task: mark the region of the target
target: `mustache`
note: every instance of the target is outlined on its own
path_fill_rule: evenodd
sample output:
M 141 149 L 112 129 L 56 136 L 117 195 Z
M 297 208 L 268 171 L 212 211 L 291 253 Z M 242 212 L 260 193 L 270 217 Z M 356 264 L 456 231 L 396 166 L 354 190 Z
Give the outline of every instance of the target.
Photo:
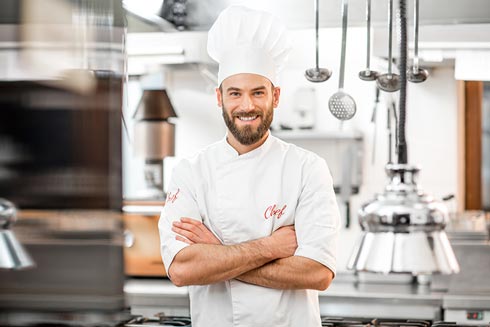
M 255 117 L 257 116 L 262 117 L 263 115 L 263 113 L 259 111 L 255 110 L 251 111 L 238 111 L 233 113 L 232 116 L 232 117 L 236 118 L 237 117 L 244 117 L 246 118 L 251 117 Z

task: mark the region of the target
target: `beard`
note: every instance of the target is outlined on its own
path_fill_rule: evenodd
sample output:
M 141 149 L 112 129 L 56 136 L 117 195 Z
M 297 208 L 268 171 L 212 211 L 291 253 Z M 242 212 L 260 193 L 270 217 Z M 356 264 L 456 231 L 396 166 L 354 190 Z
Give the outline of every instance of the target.
M 257 110 L 244 112 L 245 111 L 237 111 L 230 115 L 227 112 L 225 107 L 223 103 L 222 110 L 222 114 L 226 125 L 231 133 L 235 138 L 239 142 L 244 145 L 251 145 L 257 142 L 262 139 L 262 138 L 268 130 L 272 122 L 273 118 L 273 109 L 272 104 L 263 112 Z M 258 116 L 257 119 L 261 119 L 260 125 L 256 128 L 249 125 L 244 126 L 240 127 L 236 124 L 235 125 L 234 119 L 239 116 L 250 117 Z

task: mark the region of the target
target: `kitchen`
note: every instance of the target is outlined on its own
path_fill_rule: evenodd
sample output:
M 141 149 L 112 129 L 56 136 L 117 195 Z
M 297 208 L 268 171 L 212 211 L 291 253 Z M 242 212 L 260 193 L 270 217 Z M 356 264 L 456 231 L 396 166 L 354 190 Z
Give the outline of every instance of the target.
M 321 313 L 325 316 L 401 318 L 436 320 L 448 320 L 444 314 L 444 304 L 451 300 L 432 290 L 436 283 L 424 283 L 422 279 L 415 285 L 398 275 L 356 275 L 346 268 L 354 245 L 361 234 L 356 211 L 383 189 L 387 181 L 384 167 L 389 160 L 388 147 L 387 114 L 399 93 L 381 92 L 374 125 L 372 119 L 376 96 L 375 83 L 359 80 L 358 73 L 366 67 L 365 1 L 351 1 L 349 9 L 349 28 L 347 36 L 345 90 L 356 100 L 357 112 L 352 119 L 341 124 L 328 110 L 328 99 L 338 88 L 341 37 L 340 0 L 334 3 L 320 2 L 321 19 L 319 41 L 320 67 L 327 67 L 333 71 L 332 77 L 324 83 L 311 83 L 304 78 L 305 70 L 315 65 L 314 2 L 300 6 L 291 1 L 279 6 L 272 1 L 265 4 L 249 2 L 250 6 L 274 11 L 289 24 L 295 43 L 285 74 L 281 103 L 276 113 L 273 132 L 286 140 L 310 148 L 326 159 L 332 169 L 344 226 L 347 226 L 345 198 L 350 202 L 351 220 L 349 227 L 342 227 L 338 258 L 339 275 L 331 287 L 320 296 Z M 178 33 L 176 27 L 161 22 L 151 23 L 141 14 L 131 12 L 126 15 L 128 25 L 127 46 L 127 69 L 129 76 L 121 102 L 124 112 L 124 124 L 111 133 L 122 135 L 122 168 L 115 162 L 110 163 L 115 170 L 122 169 L 121 182 L 124 196 L 124 207 L 115 200 L 107 200 L 101 207 L 113 209 L 122 206 L 126 214 L 126 260 L 134 260 L 126 265 L 126 300 L 134 313 L 149 316 L 162 311 L 169 315 L 188 315 L 187 290 L 173 287 L 168 281 L 156 278 L 163 268 L 159 256 L 156 216 L 163 201 L 155 189 L 144 177 L 146 160 L 133 147 L 137 142 L 137 121 L 134 117 L 144 90 L 165 89 L 174 111 L 167 113 L 164 124 L 175 123 L 175 145 L 158 169 L 165 169 L 158 183 L 167 183 L 175 158 L 184 157 L 223 137 L 225 130 L 214 96 L 216 68 L 205 54 L 206 30 L 224 4 L 209 8 L 202 3 L 187 1 L 188 19 L 195 18 L 198 24 Z M 420 49 L 421 65 L 429 70 L 430 77 L 423 83 L 409 83 L 407 107 L 407 138 L 409 149 L 409 163 L 421 165 L 418 182 L 426 192 L 439 199 L 447 196 L 449 209 L 453 211 L 488 208 L 488 192 L 479 207 L 466 206 L 463 194 L 465 168 L 462 140 L 461 86 L 456 80 L 485 79 L 485 60 L 480 66 L 464 64 L 476 60 L 474 53 L 485 55 L 488 44 L 488 4 L 476 1 L 473 6 L 458 1 L 452 10 L 433 0 L 433 6 L 421 3 Z M 372 68 L 382 72 L 387 70 L 387 3 L 373 2 Z M 98 61 L 98 52 L 110 55 L 112 70 L 123 74 L 125 58 L 116 46 L 106 49 L 101 47 L 88 61 L 89 68 L 99 64 L 107 70 L 108 62 Z M 117 44 L 122 28 L 99 19 L 95 20 L 99 29 L 108 32 L 112 43 Z M 5 45 L 2 55 L 10 68 L 3 71 L 5 81 L 20 73 L 9 52 L 11 48 Z M 48 203 L 53 199 L 45 199 L 47 208 L 54 209 L 84 208 L 80 202 L 67 201 L 58 207 Z M 485 314 L 484 319 L 469 322 L 488 323 L 488 307 L 482 297 L 474 309 Z M 81 48 L 72 58 L 80 59 L 72 65 L 87 64 L 85 57 L 89 50 Z M 82 73 L 64 81 L 80 81 L 73 87 L 81 88 L 85 79 Z M 31 208 L 43 209 L 43 202 L 24 205 Z M 79 43 L 89 34 L 83 29 L 79 29 Z M 116 109 L 120 103 L 109 99 L 103 99 Z M 346 162 L 352 166 L 348 175 L 342 169 Z M 394 36 L 393 49 L 396 58 L 398 44 Z M 355 160 L 341 159 L 346 152 Z M 162 44 L 177 44 L 173 47 L 157 47 Z M 488 282 L 478 287 L 488 291 Z M 103 36 L 95 35 L 96 40 L 104 41 Z M 98 226 L 94 219 L 90 219 L 92 226 Z M 104 225 L 97 228 L 120 228 Z M 154 32 L 146 36 L 137 32 Z M 116 0 L 110 5 L 118 9 Z M 481 216 L 474 218 L 481 225 Z M 113 148 L 108 145 L 99 152 Z M 23 228 L 20 218 L 17 227 Z M 34 77 L 22 76 L 28 81 Z M 469 289 L 478 289 L 474 283 Z M 43 55 L 41 50 L 36 60 Z

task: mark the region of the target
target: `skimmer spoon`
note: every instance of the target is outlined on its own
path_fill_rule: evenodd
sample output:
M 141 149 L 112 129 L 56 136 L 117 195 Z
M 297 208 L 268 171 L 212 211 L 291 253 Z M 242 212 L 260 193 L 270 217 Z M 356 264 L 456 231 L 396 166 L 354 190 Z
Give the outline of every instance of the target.
M 389 0 L 388 13 L 388 29 L 389 33 L 388 38 L 389 43 L 388 48 L 388 73 L 379 75 L 377 79 L 377 84 L 380 89 L 386 92 L 394 92 L 400 90 L 400 84 L 399 75 L 392 73 L 392 27 L 393 19 L 392 15 L 393 9 L 393 0 Z
M 368 81 L 372 81 L 376 80 L 379 74 L 377 71 L 374 71 L 370 69 L 370 40 L 371 18 L 371 0 L 366 0 L 366 26 L 367 34 L 366 65 L 366 69 L 362 71 L 359 72 L 359 77 L 361 80 Z
M 329 79 L 331 75 L 331 71 L 326 68 L 319 68 L 319 0 L 314 0 L 315 22 L 315 26 L 316 48 L 316 67 L 305 70 L 305 76 L 308 81 L 317 83 L 318 82 L 323 82 Z
M 356 104 L 353 98 L 348 94 L 343 91 L 344 82 L 345 60 L 347 29 L 348 7 L 348 0 L 342 0 L 342 33 L 341 56 L 340 68 L 339 81 L 339 87 L 338 91 L 331 96 L 329 100 L 329 109 L 333 116 L 340 120 L 349 120 L 355 115 L 356 111 Z
M 407 72 L 407 80 L 414 83 L 419 83 L 424 82 L 427 78 L 429 74 L 427 70 L 419 67 L 418 46 L 419 17 L 419 0 L 415 0 L 414 5 L 414 53 L 413 64 Z

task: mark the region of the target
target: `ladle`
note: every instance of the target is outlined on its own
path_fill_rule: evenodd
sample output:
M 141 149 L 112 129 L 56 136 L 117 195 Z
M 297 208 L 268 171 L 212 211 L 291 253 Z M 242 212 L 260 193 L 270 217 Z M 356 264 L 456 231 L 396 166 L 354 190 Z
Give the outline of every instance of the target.
M 374 71 L 370 69 L 370 41 L 371 19 L 371 0 L 366 0 L 366 26 L 367 38 L 366 61 L 366 69 L 362 71 L 359 72 L 359 77 L 361 80 L 368 81 L 372 81 L 376 80 L 379 74 L 377 71 Z
M 407 81 L 414 83 L 419 83 L 424 82 L 427 78 L 429 74 L 427 70 L 419 67 L 418 46 L 419 15 L 419 0 L 414 0 L 414 50 L 413 65 L 408 69 L 407 74 Z
M 305 70 L 305 76 L 308 81 L 317 83 L 319 82 L 323 82 L 329 79 L 331 75 L 331 71 L 326 68 L 319 68 L 319 0 L 315 0 L 314 4 L 315 16 L 315 26 L 316 48 L 316 67 Z
M 329 109 L 333 116 L 342 121 L 351 119 L 355 115 L 356 111 L 356 104 L 353 98 L 348 94 L 343 91 L 344 82 L 345 60 L 347 29 L 348 7 L 348 0 L 342 0 L 342 34 L 341 57 L 340 67 L 339 82 L 339 87 L 338 91 L 331 96 L 329 100 Z
M 388 13 L 388 32 L 389 30 L 388 41 L 388 73 L 379 75 L 377 79 L 377 84 L 380 89 L 386 92 L 394 92 L 400 90 L 400 84 L 399 75 L 392 73 L 392 24 L 393 19 L 392 15 L 393 9 L 393 0 L 389 0 Z

